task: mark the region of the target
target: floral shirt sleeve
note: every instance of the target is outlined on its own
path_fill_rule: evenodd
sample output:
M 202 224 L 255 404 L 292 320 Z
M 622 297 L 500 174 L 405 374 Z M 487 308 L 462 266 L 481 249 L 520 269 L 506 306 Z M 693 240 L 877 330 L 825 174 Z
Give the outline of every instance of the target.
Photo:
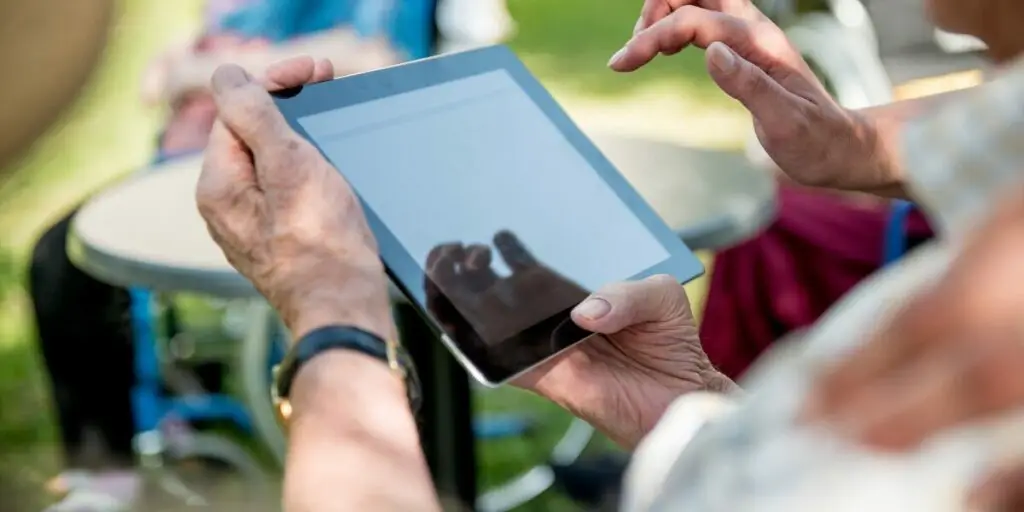
M 942 235 L 958 240 L 970 231 L 973 225 L 988 212 L 990 208 L 1008 188 L 1024 184 L 1024 62 L 1020 62 L 1003 71 L 996 79 L 976 89 L 964 99 L 910 125 L 904 133 L 903 147 L 910 188 L 915 200 L 938 226 Z

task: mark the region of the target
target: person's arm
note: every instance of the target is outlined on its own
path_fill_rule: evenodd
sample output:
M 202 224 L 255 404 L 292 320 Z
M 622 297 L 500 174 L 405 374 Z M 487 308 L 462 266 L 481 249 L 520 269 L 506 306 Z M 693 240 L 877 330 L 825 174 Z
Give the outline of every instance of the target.
M 380 361 L 352 352 L 335 351 L 317 356 L 301 369 L 293 383 L 289 450 L 285 475 L 285 503 L 290 505 L 289 512 L 319 512 L 365 510 L 430 511 L 440 510 L 420 445 L 417 431 L 401 381 Z M 308 509 L 299 504 L 309 504 Z
M 385 40 L 360 38 L 349 27 L 325 31 L 256 50 L 234 51 L 214 51 L 209 53 L 191 54 L 173 66 L 164 95 L 166 100 L 173 100 L 193 91 L 207 90 L 215 69 L 227 63 L 239 65 L 253 76 L 263 76 L 270 64 L 301 55 L 309 55 L 319 59 L 329 59 L 334 66 L 335 73 L 340 76 L 372 70 L 400 62 L 399 54 Z
M 319 328 L 335 325 L 359 328 L 385 340 L 394 339 L 396 330 L 392 319 L 386 277 L 370 231 L 353 191 L 342 176 L 313 146 L 290 129 L 265 88 L 283 89 L 329 79 L 335 74 L 331 63 L 304 57 L 273 65 L 259 82 L 238 66 L 224 66 L 214 74 L 211 90 L 220 116 L 213 128 L 196 191 L 196 206 L 226 258 L 265 296 L 297 340 Z M 287 393 L 290 407 L 289 450 L 285 477 L 284 508 L 287 512 L 378 511 L 436 511 L 440 508 L 420 446 L 414 419 L 405 394 L 403 379 L 383 362 L 358 353 L 337 349 L 318 352 L 298 367 Z
M 846 172 L 859 174 L 866 177 L 857 181 L 875 184 L 858 191 L 893 198 L 907 198 L 907 192 L 905 187 L 907 176 L 902 153 L 902 131 L 908 122 L 970 92 L 972 88 L 921 98 L 901 101 L 853 112 L 855 121 L 860 126 L 854 133 L 859 133 L 864 142 L 862 158 L 858 160 L 847 160 L 847 165 L 852 165 Z M 855 161 L 863 162 L 859 165 L 853 165 Z
M 959 93 L 954 93 L 859 111 L 847 110 L 832 97 L 781 28 L 772 23 L 748 0 L 724 2 L 686 2 L 683 8 L 675 8 L 660 0 L 647 0 L 634 35 L 610 60 L 609 67 L 618 72 L 632 72 L 644 66 L 659 55 L 672 55 L 689 46 L 705 48 L 709 74 L 723 92 L 740 102 L 752 115 L 759 140 L 766 152 L 781 170 L 796 183 L 804 186 L 851 192 L 865 192 L 892 197 L 904 197 L 906 176 L 900 153 L 902 129 L 908 120 Z

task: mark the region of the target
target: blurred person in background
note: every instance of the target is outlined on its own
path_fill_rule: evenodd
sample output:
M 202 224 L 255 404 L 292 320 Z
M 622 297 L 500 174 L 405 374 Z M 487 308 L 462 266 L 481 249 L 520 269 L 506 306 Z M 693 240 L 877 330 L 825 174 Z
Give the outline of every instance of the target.
M 900 139 L 905 122 L 931 106 L 918 101 L 859 113 L 843 109 L 830 97 L 780 31 L 746 0 L 648 0 L 635 36 L 612 58 L 611 67 L 622 72 L 638 69 L 661 53 L 673 54 L 690 45 L 706 48 L 709 70 L 719 85 L 753 112 L 760 139 L 781 170 L 802 185 L 905 197 L 909 188 L 935 218 L 954 224 L 1002 199 L 1001 213 L 989 218 L 933 289 L 915 290 L 911 304 L 880 329 L 864 350 L 869 354 L 895 339 L 910 350 L 897 350 L 895 356 L 925 355 L 934 347 L 952 349 L 918 381 L 896 379 L 912 401 L 876 405 L 894 413 L 884 419 L 906 419 L 908 411 L 925 412 L 894 438 L 874 438 L 876 422 L 854 422 L 852 435 L 873 444 L 902 447 L 927 432 L 1024 404 L 1024 382 L 1008 361 L 1024 361 L 1019 312 L 1024 305 L 1014 287 L 1020 266 L 1019 193 L 1022 156 L 1015 141 L 1018 109 L 1001 109 L 1001 99 L 1020 103 L 1024 94 L 1024 69 L 1019 68 L 995 89 L 985 88 L 947 98 L 986 116 L 978 126 L 944 123 L 926 139 L 937 151 L 956 150 L 960 166 L 904 168 Z M 226 66 L 213 76 L 220 116 L 197 193 L 201 212 L 227 256 L 277 308 L 297 340 L 324 327 L 356 327 L 375 336 L 382 345 L 396 336 L 389 309 L 386 279 L 356 197 L 339 173 L 307 142 L 289 129 L 261 84 L 238 67 Z M 598 335 L 516 381 L 589 421 L 626 448 L 640 447 L 635 460 L 626 510 L 672 509 L 672 491 L 687 485 L 667 478 L 690 433 L 726 409 L 668 408 L 677 397 L 696 391 L 735 392 L 737 387 L 707 360 L 683 289 L 671 279 L 656 277 L 637 282 L 613 284 L 593 294 L 573 311 L 573 320 Z M 306 361 L 291 383 L 290 446 L 285 481 L 285 505 L 287 510 L 439 510 L 400 377 L 383 361 L 345 350 L 328 350 Z M 1024 20 L 1024 8 L 1014 0 L 979 0 L 968 8 L 949 0 L 933 0 L 930 7 L 942 27 L 975 35 L 987 43 L 994 59 L 1005 64 L 1024 50 L 1018 27 Z M 300 83 L 330 74 L 308 59 L 288 62 L 267 72 Z M 837 385 L 872 381 L 856 370 L 853 378 L 832 376 L 821 388 L 826 397 Z M 863 340 L 877 329 L 873 323 L 859 321 L 840 337 Z M 914 358 L 867 356 L 868 369 L 889 370 L 892 362 Z M 315 232 L 315 237 L 266 238 L 266 232 Z M 254 247 L 271 247 L 271 259 L 253 260 Z M 923 328 L 934 317 L 942 317 L 941 329 Z M 295 219 L 319 224 L 295 231 Z M 955 297 L 968 297 L 971 307 L 960 307 Z M 307 266 L 288 264 L 300 255 Z M 976 167 L 971 155 L 987 159 Z M 263 194 L 274 187 L 289 193 Z M 873 393 L 885 403 L 890 395 Z
M 208 87 L 212 73 L 221 64 L 235 61 L 254 73 L 263 74 L 268 64 L 287 56 L 310 54 L 329 59 L 340 73 L 360 72 L 427 55 L 435 41 L 435 0 L 207 0 L 202 34 L 187 43 L 175 45 L 154 59 L 143 76 L 143 102 L 170 106 L 170 117 L 158 141 L 154 164 L 204 149 L 217 112 Z M 129 471 L 134 461 L 132 443 L 134 432 L 130 391 L 134 377 L 128 291 L 89 277 L 68 260 L 65 245 L 74 210 L 43 233 L 34 249 L 30 269 L 30 290 L 43 359 L 50 376 L 64 450 L 65 471 L 53 484 L 56 491 L 70 493 L 61 507 L 87 506 L 91 503 L 130 502 L 137 492 L 136 477 Z M 218 374 L 202 381 L 219 382 Z M 102 364 L 103 372 L 95 372 L 95 364 Z
M 858 284 L 883 266 L 885 234 L 892 210 L 892 201 L 854 194 L 828 191 L 800 186 L 784 179 L 778 183 L 776 216 L 768 227 L 754 238 L 717 252 L 710 267 L 709 285 L 700 327 L 705 346 L 713 361 L 731 378 L 739 378 L 760 355 L 778 340 L 808 327 Z M 909 215 L 907 226 L 907 247 L 912 248 L 931 238 L 933 233 L 924 215 L 915 208 Z

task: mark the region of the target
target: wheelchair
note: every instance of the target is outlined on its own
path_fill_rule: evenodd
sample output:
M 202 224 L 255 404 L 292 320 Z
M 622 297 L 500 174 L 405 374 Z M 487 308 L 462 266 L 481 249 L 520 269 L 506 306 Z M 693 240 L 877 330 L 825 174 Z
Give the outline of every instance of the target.
M 190 368 L 196 362 L 221 361 L 223 357 L 206 353 L 211 346 L 223 352 L 223 333 L 186 330 L 182 324 L 178 305 L 146 289 L 130 289 L 131 304 L 130 317 L 133 336 L 135 381 L 131 394 L 135 430 L 134 447 L 146 486 L 147 494 L 156 490 L 171 501 L 190 507 L 209 508 L 213 506 L 204 490 L 218 476 L 230 477 L 243 490 L 235 500 L 237 504 L 265 505 L 277 501 L 268 491 L 269 476 L 263 465 L 239 439 L 254 432 L 247 406 L 229 395 L 206 392 Z M 195 429 L 196 424 L 217 426 L 209 429 Z

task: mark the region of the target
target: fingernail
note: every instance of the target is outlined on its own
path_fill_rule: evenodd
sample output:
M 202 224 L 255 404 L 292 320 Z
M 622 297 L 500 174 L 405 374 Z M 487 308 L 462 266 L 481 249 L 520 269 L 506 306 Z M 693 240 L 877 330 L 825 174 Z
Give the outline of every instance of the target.
M 715 41 L 710 45 L 707 50 L 712 64 L 724 73 L 730 73 L 736 69 L 736 57 L 728 47 L 723 43 Z
M 215 92 L 242 87 L 252 81 L 252 77 L 242 68 L 236 65 L 224 65 L 217 68 L 211 80 L 213 88 Z
M 606 300 L 599 298 L 589 298 L 575 308 L 575 313 L 580 316 L 584 317 L 591 320 L 596 320 L 602 318 L 610 312 L 611 306 Z
M 622 59 L 626 52 L 627 48 L 628 47 L 624 47 L 617 51 L 611 58 L 608 63 L 608 66 L 612 66 Z

